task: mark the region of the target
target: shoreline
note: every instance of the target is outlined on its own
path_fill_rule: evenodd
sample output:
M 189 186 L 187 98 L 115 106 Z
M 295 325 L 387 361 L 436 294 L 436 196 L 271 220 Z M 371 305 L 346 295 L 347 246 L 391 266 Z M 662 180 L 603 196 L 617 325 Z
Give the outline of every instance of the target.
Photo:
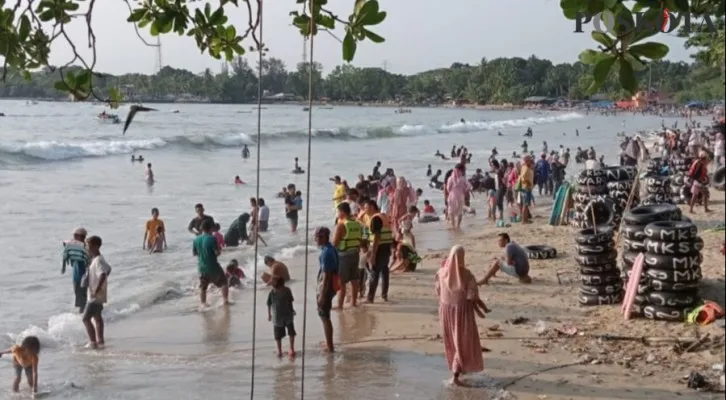
M 551 260 L 531 260 L 533 283 L 526 286 L 500 275 L 489 285 L 480 287 L 480 296 L 493 311 L 484 320 L 477 319 L 482 345 L 492 350 L 484 355 L 484 374 L 505 385 L 526 374 L 535 375 L 514 382 L 505 389 L 518 399 L 571 399 L 656 398 L 660 400 L 681 397 L 683 392 L 698 398 L 697 392 L 686 388 L 682 377 L 694 370 L 718 385 L 718 374 L 710 368 L 715 363 L 723 363 L 723 330 L 714 324 L 703 327 L 639 319 L 622 322 L 619 306 L 581 307 L 576 303 L 577 283 L 570 279 L 559 285 L 554 272 L 567 269 L 576 281 L 576 267 L 571 257 L 574 240 L 570 226 L 554 227 L 547 225 L 541 208 L 533 225 L 525 226 L 516 223 L 510 228 L 464 226 L 465 233 L 456 241 L 466 249 L 467 266 L 478 278 L 483 275 L 491 259 L 502 252 L 495 245 L 496 233 L 505 230 L 522 245 L 546 244 L 558 248 L 558 257 Z M 444 352 L 437 315 L 438 303 L 433 291 L 433 277 L 441 262 L 448 254 L 447 250 L 422 252 L 423 263 L 415 272 L 392 276 L 389 303 L 365 305 L 366 310 L 375 313 L 384 332 L 371 335 L 367 342 L 345 346 L 356 348 L 374 345 L 396 351 L 404 350 L 441 357 L 441 362 L 445 367 Z M 701 213 L 691 216 L 699 226 L 699 233 L 705 241 L 702 292 L 703 297 L 723 305 L 725 288 L 722 256 L 718 252 L 723 236 L 722 232 L 704 232 L 705 215 Z M 698 335 L 709 334 L 722 343 L 711 350 L 675 355 L 671 345 L 644 346 L 637 341 L 609 341 L 598 339 L 603 335 L 629 335 L 635 338 L 647 337 L 694 338 Z M 705 217 L 724 215 L 724 195 L 714 190 L 714 212 Z M 555 329 L 573 325 L 579 332 L 573 337 L 558 335 Z M 543 321 L 547 328 L 543 335 L 534 331 L 538 321 Z M 514 325 L 509 322 L 516 317 L 526 317 L 528 322 Z M 553 371 L 537 372 L 554 366 Z M 357 313 L 346 309 L 345 313 Z

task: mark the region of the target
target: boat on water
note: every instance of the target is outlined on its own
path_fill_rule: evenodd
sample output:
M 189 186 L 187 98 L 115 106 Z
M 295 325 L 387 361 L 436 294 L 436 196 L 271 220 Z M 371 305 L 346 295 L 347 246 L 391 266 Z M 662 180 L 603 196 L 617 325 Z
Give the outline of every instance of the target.
M 400 108 L 394 111 L 396 112 L 394 113 L 401 114 L 411 113 L 413 111 L 409 108 Z
M 97 115 L 98 120 L 104 122 L 108 123 L 117 124 L 121 123 L 121 120 L 119 116 L 115 114 L 111 114 L 107 113 L 105 111 Z

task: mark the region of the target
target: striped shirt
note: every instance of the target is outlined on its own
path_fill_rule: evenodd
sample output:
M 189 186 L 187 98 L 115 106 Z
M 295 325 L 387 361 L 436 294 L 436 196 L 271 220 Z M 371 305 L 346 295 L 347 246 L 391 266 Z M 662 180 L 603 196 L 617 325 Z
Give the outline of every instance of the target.
M 83 243 L 75 240 L 73 240 L 66 243 L 63 250 L 63 265 L 70 264 L 73 269 L 73 280 L 76 282 L 80 282 L 87 269 L 90 262 L 89 256 Z

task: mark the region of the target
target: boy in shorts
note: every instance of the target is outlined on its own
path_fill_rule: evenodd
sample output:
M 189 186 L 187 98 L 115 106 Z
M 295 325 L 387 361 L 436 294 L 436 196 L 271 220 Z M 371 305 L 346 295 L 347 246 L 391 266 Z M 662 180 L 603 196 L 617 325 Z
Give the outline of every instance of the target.
M 212 230 L 214 226 L 214 222 L 205 218 L 201 225 L 201 234 L 196 237 L 193 243 L 193 255 L 198 257 L 198 269 L 200 285 L 200 301 L 203 307 L 207 307 L 207 290 L 210 284 L 220 288 L 222 293 L 223 301 L 225 305 L 229 305 L 228 294 L 228 284 L 225 272 L 219 263 L 217 258 L 221 252 L 216 239 L 212 234 Z
M 286 286 L 283 278 L 274 274 L 270 281 L 272 288 L 268 296 L 267 302 L 268 312 L 268 321 L 273 321 L 274 333 L 274 338 L 276 342 L 278 357 L 282 357 L 282 340 L 287 334 L 290 344 L 289 355 L 290 359 L 295 357 L 295 341 L 296 333 L 294 325 L 294 319 L 295 313 L 293 305 L 294 298 L 290 289 Z
M 91 236 L 87 241 L 88 253 L 91 258 L 91 262 L 86 276 L 88 289 L 88 302 L 85 308 L 82 319 L 88 335 L 89 341 L 87 347 L 94 349 L 105 346 L 104 333 L 104 323 L 102 315 L 104 305 L 107 301 L 107 278 L 111 271 L 111 267 L 100 253 L 100 248 L 102 244 L 102 239 L 98 236 Z

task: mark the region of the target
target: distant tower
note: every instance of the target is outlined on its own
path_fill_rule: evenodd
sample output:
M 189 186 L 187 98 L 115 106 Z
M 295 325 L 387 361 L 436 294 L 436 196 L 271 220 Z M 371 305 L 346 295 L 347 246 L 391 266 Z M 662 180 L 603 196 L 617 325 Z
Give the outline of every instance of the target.
M 157 53 L 156 58 L 155 73 L 159 73 L 163 67 L 162 54 L 162 50 L 160 38 L 161 37 L 157 36 L 156 51 Z
M 388 70 L 389 65 L 387 60 L 384 60 L 382 66 L 383 70 L 387 72 Z

